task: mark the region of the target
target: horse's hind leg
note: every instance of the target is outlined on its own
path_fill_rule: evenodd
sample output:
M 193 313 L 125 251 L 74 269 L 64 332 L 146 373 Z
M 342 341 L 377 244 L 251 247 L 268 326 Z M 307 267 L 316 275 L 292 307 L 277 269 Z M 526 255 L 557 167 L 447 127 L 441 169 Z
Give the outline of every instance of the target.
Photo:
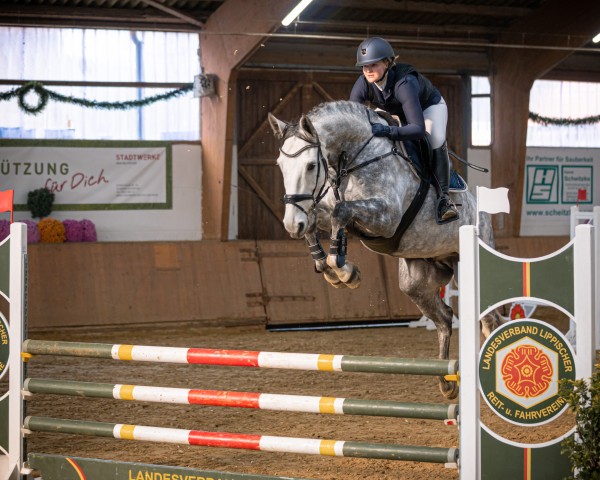
M 484 337 L 484 338 L 488 338 L 492 331 L 496 329 L 502 322 L 502 316 L 498 310 L 492 310 L 481 318 L 481 331 Z M 458 270 L 458 261 L 452 263 L 452 265 L 455 272 L 459 271 Z M 458 287 L 457 282 L 456 283 L 457 278 L 455 276 L 455 286 Z
M 399 286 L 401 291 L 410 297 L 420 310 L 422 314 L 433 321 L 437 328 L 439 347 L 438 358 L 443 359 L 449 359 L 450 339 L 452 332 L 452 324 L 453 312 L 451 308 L 444 303 L 440 295 L 440 288 L 448 283 L 454 274 L 450 266 L 433 260 L 417 259 L 399 259 Z M 456 398 L 458 394 L 458 387 L 456 382 L 448 382 L 443 377 L 439 377 L 440 389 L 443 395 L 449 399 Z
M 481 330 L 484 338 L 488 338 L 492 331 L 496 329 L 501 323 L 501 317 L 498 311 L 493 310 L 481 318 Z

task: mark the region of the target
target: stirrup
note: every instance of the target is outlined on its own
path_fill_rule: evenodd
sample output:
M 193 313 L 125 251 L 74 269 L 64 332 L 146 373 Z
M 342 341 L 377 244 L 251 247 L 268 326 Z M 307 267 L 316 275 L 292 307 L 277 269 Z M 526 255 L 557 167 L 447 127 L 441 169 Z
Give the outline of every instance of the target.
M 459 219 L 459 215 L 456 208 L 447 195 L 443 195 L 438 198 L 435 211 L 436 219 L 436 223 L 439 225 L 446 224 Z

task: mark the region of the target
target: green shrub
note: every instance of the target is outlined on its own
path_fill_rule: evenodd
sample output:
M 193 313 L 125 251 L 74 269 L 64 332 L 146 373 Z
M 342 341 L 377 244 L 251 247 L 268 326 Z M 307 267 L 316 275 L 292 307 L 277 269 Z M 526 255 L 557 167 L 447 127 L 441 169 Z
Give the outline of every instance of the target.
M 40 188 L 35 190 L 28 192 L 27 201 L 27 206 L 31 213 L 33 218 L 43 218 L 49 216 L 52 211 L 55 194 L 46 188 Z
M 567 402 L 570 409 L 576 416 L 576 430 L 575 435 L 569 437 L 562 442 L 563 453 L 568 453 L 575 474 L 568 479 L 587 480 L 600 480 L 600 365 L 596 365 L 596 369 L 589 381 L 581 380 L 561 380 L 559 393 Z

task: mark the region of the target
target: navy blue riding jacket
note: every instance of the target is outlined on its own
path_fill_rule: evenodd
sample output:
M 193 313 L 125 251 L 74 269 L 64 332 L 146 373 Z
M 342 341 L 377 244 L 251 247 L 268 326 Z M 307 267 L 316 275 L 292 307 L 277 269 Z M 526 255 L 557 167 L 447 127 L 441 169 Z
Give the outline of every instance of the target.
M 442 97 L 437 88 L 424 76 L 418 73 L 410 64 L 396 64 L 388 70 L 386 85 L 381 92 L 375 84 L 370 84 L 363 75 L 359 77 L 352 88 L 349 100 L 363 104 L 368 101 L 374 106 L 400 118 L 402 127 L 391 127 L 391 137 L 395 140 L 417 140 L 425 136 L 426 131 L 424 122 L 423 111 L 432 105 L 439 103 Z

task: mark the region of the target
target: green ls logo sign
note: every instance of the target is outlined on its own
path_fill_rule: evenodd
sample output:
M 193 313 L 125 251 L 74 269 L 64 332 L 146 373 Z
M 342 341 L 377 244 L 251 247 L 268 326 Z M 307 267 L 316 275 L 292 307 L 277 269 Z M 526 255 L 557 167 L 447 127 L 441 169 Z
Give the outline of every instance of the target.
M 559 177 L 558 166 L 535 165 L 527 167 L 527 203 L 532 204 L 551 204 L 558 203 Z

